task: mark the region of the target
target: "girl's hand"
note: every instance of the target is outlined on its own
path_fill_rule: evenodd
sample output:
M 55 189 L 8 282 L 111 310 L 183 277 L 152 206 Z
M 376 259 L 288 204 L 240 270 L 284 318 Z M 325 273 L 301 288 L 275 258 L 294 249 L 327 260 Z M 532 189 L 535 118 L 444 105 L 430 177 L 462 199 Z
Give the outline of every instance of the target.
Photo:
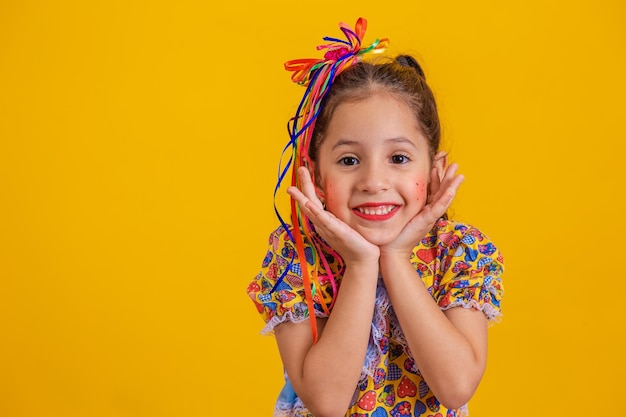
M 324 208 L 322 203 L 317 196 L 309 171 L 304 167 L 300 167 L 298 173 L 301 179 L 302 190 L 292 186 L 287 189 L 287 193 L 298 202 L 302 211 L 311 221 L 315 226 L 316 232 L 335 250 L 339 253 L 347 265 L 355 263 L 378 263 L 380 252 L 378 247 L 369 242 L 353 229 Z
M 443 178 L 440 180 L 435 167 L 431 171 L 430 192 L 426 204 L 415 217 L 410 220 L 394 241 L 386 245 L 380 247 L 381 256 L 396 255 L 401 255 L 408 260 L 413 249 L 419 242 L 432 228 L 438 219 L 443 216 L 455 197 L 458 188 L 464 179 L 464 175 L 455 175 L 459 165 L 454 163 L 446 168 Z

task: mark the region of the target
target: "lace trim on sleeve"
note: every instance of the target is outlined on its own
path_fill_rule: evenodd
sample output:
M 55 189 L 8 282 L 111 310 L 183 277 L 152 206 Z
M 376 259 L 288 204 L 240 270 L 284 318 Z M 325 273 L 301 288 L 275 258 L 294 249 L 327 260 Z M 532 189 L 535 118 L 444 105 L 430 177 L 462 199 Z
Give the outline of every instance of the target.
M 288 311 L 284 314 L 280 316 L 275 316 L 270 319 L 261 331 L 261 335 L 270 335 L 274 333 L 274 328 L 283 322 L 287 321 L 295 323 L 300 323 L 309 320 L 308 309 L 305 303 L 298 303 L 293 306 L 293 311 Z M 315 310 L 315 316 L 319 318 L 327 318 L 327 315 L 323 312 Z
M 313 417 L 306 407 L 297 395 L 290 382 L 286 373 L 285 374 L 285 384 L 276 402 L 273 417 Z
M 464 300 L 460 299 L 440 309 L 444 311 L 454 307 L 473 308 L 482 312 L 486 315 L 490 323 L 497 322 L 501 321 L 502 313 L 491 304 L 487 303 L 481 304 L 475 300 Z
M 299 398 L 296 397 L 295 402 L 291 403 L 282 402 L 278 401 L 275 406 L 274 413 L 273 417 L 305 417 L 312 416 L 309 411 Z

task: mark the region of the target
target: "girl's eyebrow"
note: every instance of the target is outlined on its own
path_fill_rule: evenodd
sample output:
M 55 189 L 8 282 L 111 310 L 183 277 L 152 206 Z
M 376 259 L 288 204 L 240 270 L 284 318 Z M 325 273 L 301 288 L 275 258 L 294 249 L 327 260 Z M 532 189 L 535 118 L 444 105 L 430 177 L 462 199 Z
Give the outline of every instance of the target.
M 417 148 L 417 147 L 414 142 L 407 138 L 400 136 L 402 137 L 398 137 L 387 139 L 386 142 L 399 143 L 406 143 L 411 145 L 412 147 Z
M 332 150 L 333 150 L 339 147 L 344 146 L 359 145 L 359 143 L 358 141 L 343 139 L 336 142 L 331 149 Z
M 405 137 L 399 136 L 401 137 L 397 137 L 386 139 L 385 138 L 385 142 L 392 143 L 405 143 L 410 145 L 415 148 L 417 148 L 413 141 Z M 333 145 L 332 150 L 342 146 L 359 146 L 361 145 L 359 141 L 344 139 L 338 141 Z

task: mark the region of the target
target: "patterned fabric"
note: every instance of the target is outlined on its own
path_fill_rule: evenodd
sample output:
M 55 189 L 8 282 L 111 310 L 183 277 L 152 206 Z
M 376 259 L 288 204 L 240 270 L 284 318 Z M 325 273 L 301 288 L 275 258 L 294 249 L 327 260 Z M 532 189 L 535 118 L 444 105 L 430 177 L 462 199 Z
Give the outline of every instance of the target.
M 476 228 L 442 218 L 435 225 L 433 229 L 414 249 L 410 260 L 427 289 L 442 310 L 455 307 L 474 308 L 484 312 L 490 321 L 499 319 L 501 313 L 500 304 L 503 293 L 501 277 L 504 262 L 501 254 L 491 241 Z M 379 277 L 372 328 L 363 369 L 346 417 L 421 417 L 459 417 L 467 415 L 467 407 L 450 411 L 439 403 L 417 369 L 389 299 L 383 280 Z M 300 322 L 308 319 L 301 274 L 302 263 L 297 258 L 293 244 L 282 226 L 270 235 L 268 252 L 263 262 L 261 271 L 246 289 L 266 323 L 262 333 L 272 333 L 275 326 L 285 321 Z M 313 417 L 297 396 L 285 374 L 286 383 L 278 398 L 274 416 L 279 417 Z M 329 307 L 334 295 L 329 281 L 324 279 L 324 271 L 317 271 L 320 275 L 320 287 L 315 290 L 315 316 L 326 317 L 322 303 Z M 271 289 L 295 255 L 292 268 L 272 293 Z M 340 267 L 340 262 L 325 253 L 331 269 Z M 307 255 L 306 266 L 312 272 L 316 268 Z

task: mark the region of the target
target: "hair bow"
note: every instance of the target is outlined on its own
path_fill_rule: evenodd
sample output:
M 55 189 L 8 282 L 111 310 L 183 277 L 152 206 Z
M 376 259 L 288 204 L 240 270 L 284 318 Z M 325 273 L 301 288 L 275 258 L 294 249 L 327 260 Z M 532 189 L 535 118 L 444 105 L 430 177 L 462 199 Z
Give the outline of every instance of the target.
M 330 37 L 324 37 L 323 40 L 332 42 L 327 44 L 318 45 L 317 50 L 326 50 L 323 59 L 301 59 L 291 60 L 285 63 L 285 70 L 293 72 L 291 79 L 301 85 L 307 86 L 311 79 L 311 75 L 322 66 L 329 65 L 338 65 L 342 68 L 335 72 L 337 74 L 344 68 L 351 65 L 357 60 L 359 56 L 370 52 L 375 53 L 379 53 L 384 51 L 389 43 L 388 39 L 377 39 L 371 44 L 366 47 L 362 48 L 362 43 L 367 27 L 367 20 L 363 18 L 359 18 L 356 23 L 354 31 L 345 22 L 338 25 L 344 34 L 347 40 L 343 40 Z

